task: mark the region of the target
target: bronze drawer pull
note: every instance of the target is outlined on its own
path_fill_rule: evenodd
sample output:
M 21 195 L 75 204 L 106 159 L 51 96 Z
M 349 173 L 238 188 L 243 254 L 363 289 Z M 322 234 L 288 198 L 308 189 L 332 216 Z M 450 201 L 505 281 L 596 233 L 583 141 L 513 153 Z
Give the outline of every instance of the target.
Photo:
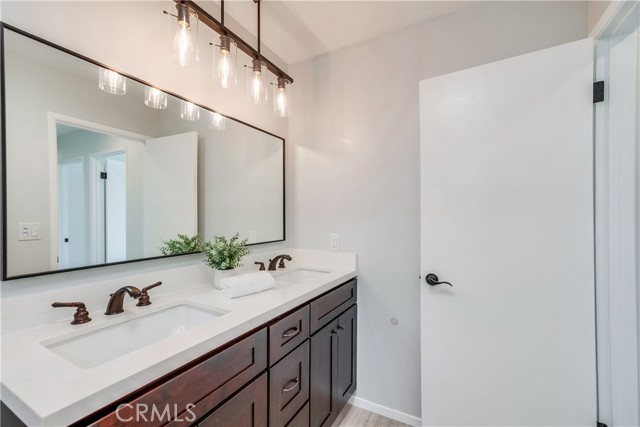
M 288 392 L 292 390 L 298 386 L 299 382 L 299 377 L 296 377 L 296 378 L 290 381 L 285 387 L 282 391 L 283 393 Z M 288 385 L 291 384 L 290 386 Z
M 287 338 L 292 337 L 299 334 L 300 332 L 299 326 L 295 326 L 295 327 L 290 328 L 285 331 L 282 336 L 282 338 Z

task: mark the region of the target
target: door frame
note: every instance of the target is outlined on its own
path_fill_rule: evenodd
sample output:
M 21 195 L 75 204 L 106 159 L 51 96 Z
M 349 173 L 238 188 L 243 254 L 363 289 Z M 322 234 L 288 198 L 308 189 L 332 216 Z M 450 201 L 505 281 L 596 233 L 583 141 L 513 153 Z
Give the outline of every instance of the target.
M 623 144 L 610 129 L 617 133 L 625 125 L 618 122 L 609 127 L 610 118 L 625 117 L 618 112 L 621 107 L 609 97 L 610 82 L 622 76 L 610 63 L 611 44 L 609 40 L 638 29 L 640 6 L 637 2 L 612 2 L 594 28 L 591 34 L 596 37 L 595 68 L 595 81 L 605 81 L 605 101 L 594 105 L 594 186 L 596 286 L 598 395 L 599 422 L 612 426 L 624 425 L 640 418 L 637 402 L 640 398 L 639 384 L 640 380 L 640 325 L 636 321 L 640 315 L 639 261 L 640 223 L 637 214 L 640 210 L 640 185 L 637 180 L 640 169 L 638 141 L 639 108 L 636 101 L 635 146 L 635 181 L 626 181 L 622 178 L 629 173 L 628 164 L 624 167 L 615 167 L 615 163 L 625 158 L 633 147 Z M 635 239 L 635 257 L 624 257 L 624 248 L 629 248 L 629 239 Z M 623 215 L 630 199 L 635 205 L 635 219 Z M 636 34 L 636 75 L 640 65 L 640 34 Z M 634 234 L 625 233 L 626 230 L 635 230 Z M 640 85 L 637 75 L 635 85 Z
M 48 124 L 49 156 L 49 208 L 50 216 L 49 227 L 51 239 L 50 248 L 50 265 L 52 270 L 58 270 L 58 240 L 59 236 L 58 227 L 59 216 L 58 209 L 58 168 L 57 139 L 57 123 L 65 124 L 95 132 L 109 134 L 128 139 L 139 141 L 143 143 L 153 137 L 146 135 L 137 133 L 86 120 L 49 111 L 47 114 Z

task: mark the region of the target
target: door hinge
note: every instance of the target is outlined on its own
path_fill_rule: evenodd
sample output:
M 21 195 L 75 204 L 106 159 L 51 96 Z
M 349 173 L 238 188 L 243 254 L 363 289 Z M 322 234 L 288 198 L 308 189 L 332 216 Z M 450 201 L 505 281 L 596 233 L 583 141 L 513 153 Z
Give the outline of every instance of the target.
M 100 172 L 100 179 L 102 179 L 106 180 L 107 178 L 107 172 Z
M 605 423 L 597 422 L 597 426 L 595 427 L 608 427 Z
M 593 103 L 597 103 L 602 102 L 604 101 L 605 93 L 605 88 L 604 81 L 597 81 L 599 82 L 594 82 L 593 87 Z

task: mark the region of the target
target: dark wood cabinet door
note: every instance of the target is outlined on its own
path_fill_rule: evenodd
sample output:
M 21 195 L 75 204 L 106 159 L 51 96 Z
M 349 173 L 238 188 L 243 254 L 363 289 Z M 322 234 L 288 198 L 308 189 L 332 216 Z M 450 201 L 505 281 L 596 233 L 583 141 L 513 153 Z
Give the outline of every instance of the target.
M 309 427 L 309 418 L 310 414 L 309 409 L 309 402 L 307 402 L 285 427 Z
M 357 305 L 355 305 L 338 317 L 337 360 L 337 383 L 338 413 L 342 410 L 356 389 L 357 357 Z
M 338 413 L 337 385 L 338 331 L 338 319 L 334 319 L 311 337 L 310 374 L 310 427 L 330 427 L 337 417 Z
M 210 414 L 204 419 L 197 423 L 197 427 L 267 427 L 268 386 L 267 375 L 268 374 L 264 373 L 232 398 Z

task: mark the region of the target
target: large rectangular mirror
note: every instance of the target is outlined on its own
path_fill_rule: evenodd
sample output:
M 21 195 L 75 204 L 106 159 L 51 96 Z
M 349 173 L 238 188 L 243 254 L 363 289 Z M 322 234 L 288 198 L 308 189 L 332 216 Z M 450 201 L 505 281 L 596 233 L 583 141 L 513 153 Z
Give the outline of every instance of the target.
M 3 279 L 9 279 L 158 257 L 167 253 L 166 242 L 178 237 L 199 235 L 207 241 L 218 235 L 230 236 L 236 233 L 253 244 L 284 240 L 284 139 L 162 92 L 133 78 L 114 74 L 93 62 L 3 24 L 3 134 L 4 224 Z M 126 84 L 124 92 L 120 87 L 121 78 Z M 103 88 L 98 87 L 102 76 Z

